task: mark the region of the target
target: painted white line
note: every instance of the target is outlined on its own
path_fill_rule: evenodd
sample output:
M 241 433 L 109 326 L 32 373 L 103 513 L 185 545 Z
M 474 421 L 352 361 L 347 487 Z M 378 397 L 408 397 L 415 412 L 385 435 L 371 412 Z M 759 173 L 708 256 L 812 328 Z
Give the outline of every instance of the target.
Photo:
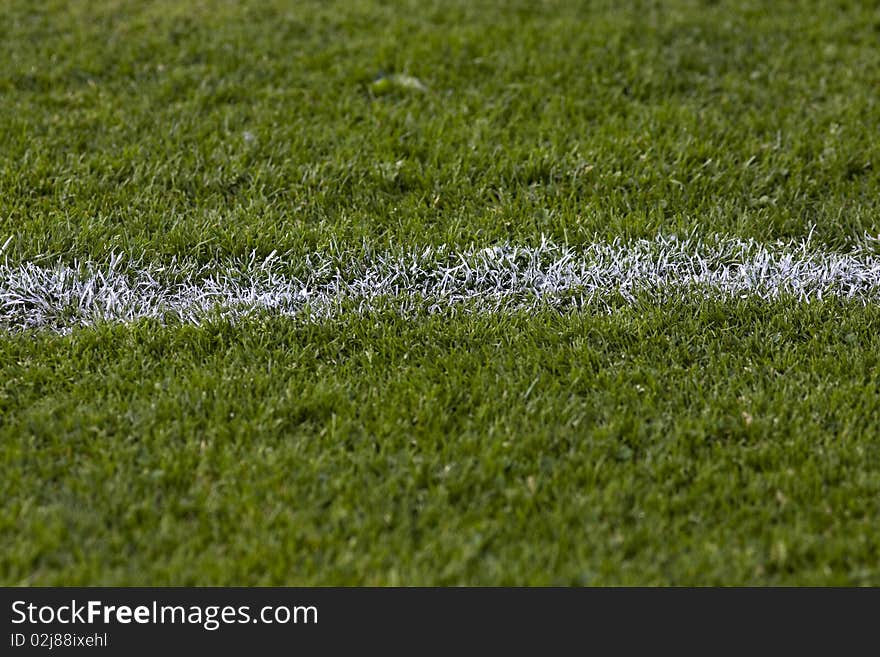
M 90 262 L 48 265 L 32 263 L 0 264 L 0 328 L 7 330 L 46 329 L 65 333 L 79 326 L 153 318 L 198 323 L 210 312 L 236 318 L 263 309 L 290 316 L 327 317 L 346 310 L 364 312 L 390 304 L 400 312 L 493 312 L 509 310 L 590 305 L 605 309 L 622 302 L 704 298 L 792 298 L 804 303 L 832 296 L 867 303 L 880 302 L 880 258 L 871 244 L 840 253 L 814 248 L 807 242 L 791 242 L 768 245 L 732 238 L 697 239 L 659 236 L 650 240 L 598 243 L 582 248 L 561 247 L 545 241 L 534 247 L 508 245 L 460 251 L 444 247 L 429 247 L 420 252 L 389 252 L 347 257 L 343 254 L 309 256 L 298 262 L 285 262 L 274 254 L 265 260 L 231 261 L 202 267 L 177 261 L 165 266 L 150 266 L 118 256 L 102 267 Z

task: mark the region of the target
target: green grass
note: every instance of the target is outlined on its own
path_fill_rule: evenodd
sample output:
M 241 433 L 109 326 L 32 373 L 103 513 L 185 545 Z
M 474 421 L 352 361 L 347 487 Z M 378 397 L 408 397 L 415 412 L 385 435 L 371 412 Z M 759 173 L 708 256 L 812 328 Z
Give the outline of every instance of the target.
M 880 420 L 876 372 L 880 351 L 880 315 L 875 308 L 845 312 L 836 306 L 802 307 L 707 304 L 688 308 L 623 309 L 613 316 L 536 316 L 408 323 L 391 314 L 308 326 L 277 319 L 199 328 L 143 325 L 79 332 L 74 338 L 22 337 L 4 342 L 2 408 L 8 412 L 3 445 L 3 565 L 7 581 L 37 583 L 253 583 L 335 584 L 580 583 L 877 583 L 879 446 L 872 435 Z
M 0 335 L 0 584 L 880 584 L 880 310 L 873 304 L 694 300 L 688 303 L 621 305 L 609 314 L 592 312 L 400 317 L 392 312 L 344 315 L 318 322 L 263 316 L 233 323 L 104 325 L 63 336 L 41 333 Z M 874 2 L 524 2 L 293 2 L 6 2 L 0 16 L 0 238 L 9 261 L 104 259 L 121 250 L 159 264 L 177 256 L 201 262 L 279 250 L 290 259 L 337 244 L 403 247 L 537 242 L 543 234 L 567 244 L 695 231 L 774 240 L 808 235 L 833 250 L 878 225 L 880 15 Z M 429 90 L 374 87 L 382 72 L 415 75 Z

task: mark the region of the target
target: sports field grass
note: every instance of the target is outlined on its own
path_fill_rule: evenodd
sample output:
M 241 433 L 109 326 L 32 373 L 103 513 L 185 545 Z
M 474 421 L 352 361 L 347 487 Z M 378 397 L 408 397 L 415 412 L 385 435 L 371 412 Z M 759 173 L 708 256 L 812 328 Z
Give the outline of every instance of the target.
M 0 583 L 8 585 L 714 584 L 880 585 L 880 104 L 880 9 L 868 1 L 412 2 L 349 1 L 177 2 L 4 0 L 0 19 Z

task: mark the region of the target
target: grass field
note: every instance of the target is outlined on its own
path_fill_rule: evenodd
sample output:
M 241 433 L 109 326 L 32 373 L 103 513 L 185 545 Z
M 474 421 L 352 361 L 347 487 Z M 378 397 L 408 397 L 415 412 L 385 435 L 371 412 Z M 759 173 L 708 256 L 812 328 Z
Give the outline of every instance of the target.
M 346 1 L 2 1 L 0 28 L 0 585 L 880 585 L 880 48 L 880 8 L 868 1 Z

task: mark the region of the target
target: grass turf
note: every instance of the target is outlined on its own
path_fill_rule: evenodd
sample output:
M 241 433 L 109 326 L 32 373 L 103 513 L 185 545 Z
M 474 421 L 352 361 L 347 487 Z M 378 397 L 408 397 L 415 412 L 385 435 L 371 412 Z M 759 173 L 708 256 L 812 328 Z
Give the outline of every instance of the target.
M 819 305 L 804 307 L 705 304 L 692 307 L 623 309 L 611 315 L 485 317 L 453 322 L 437 317 L 413 324 L 392 314 L 314 325 L 280 319 L 194 327 L 120 326 L 62 336 L 20 337 L 3 343 L 4 380 L 0 401 L 8 419 L 3 431 L 4 567 L 7 581 L 42 583 L 500 583 L 877 583 L 879 447 L 874 436 L 880 413 L 875 375 L 880 347 L 878 310 Z
M 695 300 L 689 303 L 623 305 L 610 314 L 579 312 L 402 319 L 389 311 L 312 323 L 262 316 L 234 323 L 102 326 L 63 337 L 40 333 L 0 336 L 0 581 L 9 584 L 324 584 L 691 583 L 879 584 L 878 309 L 854 304 Z M 4 9 L 0 47 L 0 236 L 11 261 L 108 257 L 121 250 L 160 264 L 175 255 L 204 262 L 278 250 L 291 259 L 335 244 L 418 247 L 427 244 L 537 243 L 543 233 L 564 244 L 696 230 L 769 240 L 809 234 L 832 249 L 877 226 L 878 12 L 869 2 L 670 2 L 525 2 L 201 2 L 9 2 Z M 428 90 L 372 84 L 381 72 L 416 76 Z

